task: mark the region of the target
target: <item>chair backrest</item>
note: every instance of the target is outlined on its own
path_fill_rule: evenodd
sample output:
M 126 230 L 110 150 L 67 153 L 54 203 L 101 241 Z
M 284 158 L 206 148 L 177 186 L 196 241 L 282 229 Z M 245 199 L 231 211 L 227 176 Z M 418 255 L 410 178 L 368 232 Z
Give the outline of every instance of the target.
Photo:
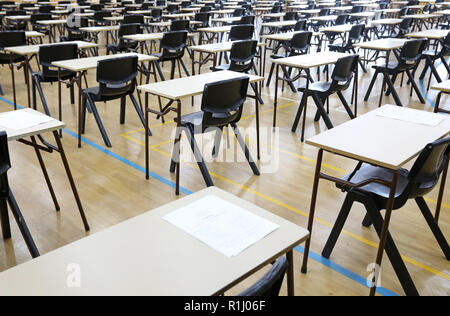
M 239 72 L 247 72 L 251 70 L 253 65 L 253 60 L 256 55 L 257 49 L 257 40 L 245 40 L 243 41 L 238 41 L 233 43 L 230 53 L 230 66 L 229 70 Z
M 379 3 L 379 8 L 382 10 L 384 10 L 388 8 L 389 4 L 390 3 L 381 2 L 383 3 Z
M 431 191 L 438 182 L 447 161 L 448 161 L 450 153 L 450 137 L 445 138 L 426 145 L 419 155 L 411 169 L 408 176 L 410 182 L 405 190 L 408 195 L 406 198 L 411 198 L 424 195 Z
M 143 33 L 143 29 L 140 23 L 131 23 L 129 24 L 120 24 L 119 28 L 118 33 L 119 38 L 121 39 L 126 35 L 142 34 Z
M 346 90 L 349 86 L 354 75 L 357 70 L 358 65 L 359 55 L 355 54 L 341 58 L 336 62 L 335 67 L 331 76 L 332 80 L 330 90 L 335 91 L 341 91 Z
M 8 47 L 21 46 L 26 45 L 26 35 L 25 31 L 2 31 L 4 32 L 0 32 L 0 48 L 2 49 L 6 47 Z
M 91 10 L 96 11 L 101 11 L 104 7 L 104 5 L 102 4 L 92 4 L 90 7 Z
M 405 42 L 403 46 L 399 55 L 399 62 L 397 66 L 398 70 L 403 70 L 410 69 L 414 68 L 421 58 L 423 49 L 425 48 L 426 40 L 422 39 L 415 39 L 417 40 L 412 40 Z
M 181 7 L 184 8 L 189 8 L 191 4 L 191 2 L 189 1 L 182 1 L 181 3 Z
M 363 37 L 365 28 L 365 24 L 358 24 L 352 26 L 348 36 L 349 44 L 351 45 L 357 43 L 359 43 Z
M 450 55 L 450 32 L 449 32 L 442 42 L 442 49 L 440 53 L 440 56 L 445 56 L 443 57 Z
M 163 7 L 161 6 L 166 6 L 166 0 L 157 0 L 156 2 L 156 6 Z
M 155 8 L 151 10 L 151 16 L 154 18 L 160 18 L 162 14 L 162 9 L 158 8 Z
M 307 21 L 306 19 L 302 19 L 302 20 L 297 21 L 294 27 L 294 31 L 306 31 L 307 27 Z
M 162 52 L 161 59 L 168 59 L 179 58 L 183 57 L 184 53 L 184 49 L 186 48 L 187 44 L 187 39 L 188 31 L 174 31 L 172 32 L 168 32 L 164 33 L 163 37 L 160 43 L 160 48 Z
M 353 6 L 351 10 L 351 13 L 361 13 L 363 11 L 364 7 L 362 6 Z
M 134 24 L 132 23 L 144 24 L 144 16 L 139 14 L 126 14 L 128 15 L 124 15 L 123 20 L 120 22 L 123 24 Z
M 199 21 L 204 23 L 204 25 L 207 25 L 209 22 L 210 14 L 207 12 L 197 12 L 194 17 L 194 21 Z
M 244 15 L 245 11 L 245 9 L 243 8 L 236 8 L 238 9 L 234 9 L 233 14 L 232 13 L 233 17 L 240 17 Z
M 330 9 L 328 8 L 322 8 L 321 10 L 320 8 L 319 16 L 328 16 L 330 12 Z
M 284 256 L 276 260 L 269 271 L 258 281 L 253 285 L 249 288 L 237 295 L 239 296 L 251 296 L 270 297 L 274 297 L 278 296 L 288 265 L 287 258 Z
M 101 22 L 105 20 L 103 19 L 106 17 L 111 17 L 112 15 L 113 14 L 109 11 L 95 11 L 94 14 L 93 19 L 97 21 L 97 22 Z
M 290 12 L 286 12 L 283 18 L 284 21 L 296 20 L 298 19 L 298 15 L 297 12 L 293 11 L 288 11 Z
M 415 0 L 410 0 L 409 2 L 408 0 L 407 6 L 415 6 L 419 4 L 419 1 Z
M 413 19 L 411 18 L 404 18 L 400 24 L 399 27 L 400 32 L 399 33 L 399 37 L 403 37 L 404 35 L 408 34 L 412 25 L 413 21 Z
M 281 5 L 279 3 L 275 3 L 272 7 L 271 9 L 271 13 L 280 13 L 282 8 L 281 9 Z
M 6 11 L 6 16 L 13 16 L 26 15 L 26 11 L 24 10 L 9 10 L 11 11 Z
M 124 57 L 120 57 L 107 59 L 98 61 L 97 68 L 97 81 L 99 84 L 99 94 L 103 96 L 111 97 L 119 95 L 123 95 L 129 93 L 133 93 L 136 85 L 136 81 L 138 60 L 138 56 L 128 56 Z
M 30 17 L 30 22 L 33 26 L 34 23 L 35 25 L 37 21 L 50 20 L 52 20 L 52 15 L 47 13 L 41 13 L 37 14 L 32 14 Z
M 9 196 L 9 186 L 8 181 L 7 172 L 11 167 L 10 157 L 9 155 L 8 142 L 7 135 L 5 131 L 0 131 L 0 197 L 4 198 Z
M 39 61 L 42 67 L 42 75 L 45 77 L 53 77 L 57 76 L 57 67 L 53 66 L 52 62 L 65 60 L 76 59 L 78 56 L 78 45 L 75 43 L 60 43 L 62 44 L 44 45 L 39 46 Z
M 294 34 L 292 38 L 289 42 L 289 47 L 291 55 L 305 54 L 309 50 L 313 33 L 311 32 L 301 32 Z
M 405 7 L 401 9 L 398 15 L 400 18 L 404 16 L 408 15 L 410 9 L 407 7 Z
M 244 15 L 246 16 L 242 16 L 241 19 L 235 24 L 242 24 L 251 25 L 255 25 L 256 16 L 254 15 Z
M 342 25 L 347 23 L 349 19 L 349 15 L 347 14 L 342 14 L 338 16 L 335 22 L 335 25 Z
M 170 28 L 170 31 L 189 31 L 190 20 L 172 20 Z
M 244 40 L 248 40 L 253 38 L 254 29 L 254 25 L 235 25 L 231 27 L 229 35 L 229 40 L 231 41 Z
M 237 78 L 225 80 L 212 83 L 205 84 L 202 97 L 201 109 L 204 113 L 202 123 L 203 129 L 210 127 L 220 127 L 237 122 L 240 120 L 242 113 L 243 105 L 246 99 L 249 80 L 249 77 L 241 77 Z
M 211 6 L 208 6 L 206 5 L 202 7 L 201 6 L 200 13 L 206 13 L 211 11 L 212 10 Z
M 178 4 L 171 4 L 167 6 L 167 10 L 169 14 L 174 14 L 179 12 L 179 8 Z
M 51 5 L 42 5 L 44 6 L 40 6 L 38 11 L 41 13 L 49 13 L 54 10 L 55 10 L 55 7 Z

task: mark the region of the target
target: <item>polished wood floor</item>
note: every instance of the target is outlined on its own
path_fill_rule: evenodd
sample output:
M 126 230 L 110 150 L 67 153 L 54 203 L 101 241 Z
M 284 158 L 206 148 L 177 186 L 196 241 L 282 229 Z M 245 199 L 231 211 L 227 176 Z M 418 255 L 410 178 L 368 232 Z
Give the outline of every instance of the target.
M 118 223 L 176 199 L 173 186 L 176 178 L 169 171 L 169 157 L 172 149 L 173 115 L 168 115 L 165 125 L 152 116 L 151 158 L 151 172 L 156 176 L 147 181 L 142 170 L 144 166 L 144 132 L 132 105 L 128 102 L 126 124 L 119 125 L 119 102 L 98 103 L 98 108 L 113 145 L 111 149 L 106 149 L 92 115 L 88 115 L 85 138 L 82 149 L 77 148 L 75 134 L 77 130 L 77 106 L 70 104 L 68 89 L 63 89 L 63 120 L 67 125 L 67 131 L 63 135 L 63 141 L 91 227 L 91 235 Z M 217 186 L 253 203 L 306 228 L 317 149 L 299 141 L 300 130 L 292 134 L 291 127 L 301 96 L 286 88 L 280 97 L 277 124 L 279 128 L 279 142 L 272 147 L 263 145 L 263 160 L 270 155 L 279 159 L 277 172 L 254 176 L 246 163 L 211 162 L 207 165 Z M 58 154 L 43 154 L 61 206 L 61 211 L 56 213 L 33 149 L 16 142 L 10 144 L 12 167 L 9 173 L 10 184 L 41 254 L 49 252 L 86 236 Z M 368 295 L 370 289 L 348 274 L 355 273 L 364 282 L 369 273 L 365 268 L 375 260 L 378 238 L 373 228 L 364 228 L 361 224 L 364 214 L 363 206 L 355 205 L 330 260 L 331 264 L 313 259 L 309 260 L 309 270 L 306 275 L 299 273 L 302 253 L 295 251 L 295 295 Z M 416 205 L 409 201 L 404 208 L 394 212 L 390 229 L 393 236 L 420 293 L 424 295 L 450 295 L 450 267 Z M 320 254 L 345 196 L 331 183 L 321 182 L 312 242 L 312 252 Z M 0 270 L 4 270 L 32 259 L 16 225 L 12 219 L 12 239 L 0 242 Z M 365 113 L 376 108 L 381 87 L 381 76 L 368 102 L 362 100 L 372 73 L 360 74 L 359 85 L 359 113 Z M 194 163 L 182 163 L 181 186 L 192 193 L 206 186 Z M 431 111 L 436 92 L 427 93 L 427 104 L 421 104 L 415 95 L 409 96 L 409 86 L 396 84 L 403 103 L 409 107 Z M 274 80 L 262 93 L 265 104 L 261 106 L 261 125 L 269 130 L 273 119 Z M 386 256 L 382 267 L 381 286 L 395 294 L 405 295 Z M 326 154 L 324 160 L 327 172 L 339 176 L 353 169 L 356 162 Z M 9 69 L 4 66 L 0 71 L 5 94 L 0 100 L 0 112 L 11 111 L 12 92 Z M 447 182 L 440 224 L 445 235 L 450 239 L 450 186 Z M 336 125 L 350 120 L 336 96 L 330 99 L 330 117 Z M 314 106 L 310 100 L 306 124 L 306 137 L 326 130 L 324 122 L 314 123 Z M 44 91 L 53 115 L 57 114 L 57 85 L 44 83 Z M 18 105 L 27 106 L 26 86 L 21 72 L 16 72 Z M 248 100 L 240 127 L 255 127 L 253 100 Z M 191 108 L 190 99 L 183 100 L 183 114 L 198 110 L 200 98 L 195 97 L 195 106 Z M 226 294 L 235 294 L 255 281 L 262 271 Z M 430 208 L 434 210 L 437 193 L 436 189 L 426 198 Z M 95 85 L 95 71 L 89 71 L 88 79 L 90 86 Z M 450 98 L 444 97 L 441 104 L 450 108 Z M 157 98 L 150 98 L 151 105 L 157 107 Z M 385 97 L 383 103 L 393 103 L 393 98 Z M 186 62 L 190 70 L 190 62 L 186 56 Z M 223 142 L 222 150 L 226 150 L 226 142 Z M 169 64 L 164 69 L 168 76 Z M 38 110 L 43 110 L 38 99 Z M 266 73 L 270 66 L 268 57 Z M 345 94 L 350 100 L 350 90 Z M 284 286 L 281 294 L 287 294 Z M 414 141 L 413 134 L 409 141 Z

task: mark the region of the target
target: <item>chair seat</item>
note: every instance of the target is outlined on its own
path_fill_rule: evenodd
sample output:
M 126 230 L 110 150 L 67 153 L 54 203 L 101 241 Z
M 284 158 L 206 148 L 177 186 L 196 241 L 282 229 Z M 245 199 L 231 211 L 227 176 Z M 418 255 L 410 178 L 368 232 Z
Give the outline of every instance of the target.
M 379 64 L 377 65 L 373 65 L 372 68 L 375 69 L 383 70 L 383 69 L 387 68 L 389 70 L 393 70 L 397 68 L 398 64 L 397 62 L 389 62 L 386 68 L 386 64 L 386 63 Z
M 284 58 L 288 57 L 284 54 L 274 54 L 269 57 L 272 59 L 276 59 Z
M 394 173 L 394 171 L 380 167 L 367 164 L 365 164 L 355 174 L 350 181 L 353 183 L 358 183 L 370 179 L 375 179 L 387 181 L 392 181 Z M 350 191 L 355 190 L 371 196 L 374 200 L 379 208 L 381 209 L 385 208 L 390 194 L 390 188 L 387 186 L 373 182 L 362 187 L 349 189 Z M 405 201 L 401 201 L 397 199 L 405 190 L 409 181 L 408 176 L 409 172 L 405 169 L 400 169 L 398 172 L 398 178 L 393 209 L 399 209 L 404 205 Z M 348 174 L 341 179 L 346 180 L 349 178 L 350 174 Z M 336 186 L 342 189 L 342 186 L 337 184 Z
M 195 126 L 200 126 L 202 125 L 203 117 L 204 112 L 200 111 L 199 112 L 195 112 L 185 115 L 184 114 L 181 118 L 181 125 L 184 126 L 188 124 Z M 229 113 L 216 113 L 212 116 L 215 118 L 225 118 L 229 117 Z M 177 122 L 177 118 L 174 118 L 174 121 Z
M 230 66 L 230 64 L 222 64 L 224 65 L 219 65 L 214 67 L 210 67 L 211 72 L 212 71 L 216 71 L 229 70 Z
M 43 82 L 56 82 L 58 79 L 58 72 L 54 71 L 52 75 L 46 75 L 44 76 L 42 72 L 35 72 L 34 71 L 33 76 L 38 76 L 40 81 Z M 65 70 L 61 69 L 60 74 L 60 78 L 63 80 L 68 80 L 74 78 L 76 75 L 76 73 L 69 70 Z
M 326 92 L 330 89 L 331 85 L 331 83 L 329 82 L 317 82 L 313 83 L 310 83 L 308 91 L 313 92 L 324 93 Z M 303 84 L 297 89 L 301 92 L 305 92 L 306 90 L 306 85 Z
M 433 58 L 437 58 L 439 54 L 439 52 L 437 52 L 434 50 L 427 50 L 423 52 L 422 55 L 424 56 L 428 56 Z

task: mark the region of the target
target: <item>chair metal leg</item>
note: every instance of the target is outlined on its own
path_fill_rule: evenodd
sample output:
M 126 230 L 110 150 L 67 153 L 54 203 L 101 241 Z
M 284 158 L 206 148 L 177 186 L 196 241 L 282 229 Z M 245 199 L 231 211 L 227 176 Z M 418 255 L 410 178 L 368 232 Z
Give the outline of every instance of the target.
M 217 158 L 219 152 L 222 139 L 223 130 L 221 129 L 217 129 L 215 133 L 215 134 L 214 146 L 212 152 L 212 157 Z
M 32 257 L 35 258 L 40 256 L 39 252 L 29 230 L 16 201 L 13 194 L 11 190 L 9 190 L 8 202 L 12 213 L 14 217 L 24 239 L 27 246 Z
M 209 172 L 197 144 L 195 140 L 194 133 L 194 129 L 192 125 L 187 125 L 185 131 L 192 150 L 196 161 L 205 182 L 206 186 L 211 187 L 209 186 L 214 186 L 214 184 L 212 180 Z
M 337 94 L 342 103 L 350 118 L 353 119 L 355 118 L 355 116 L 352 111 L 347 102 L 341 91 L 338 91 Z
M 1 199 L 0 200 L 0 219 L 3 237 L 5 240 L 11 238 L 11 232 L 10 223 L 7 205 L 7 200 L 3 198 Z
M 270 84 L 270 83 L 273 73 L 275 66 L 274 62 L 273 64 L 272 62 L 271 68 L 270 68 L 268 77 L 266 82 L 266 86 L 267 88 Z
M 44 110 L 44 112 L 47 114 L 45 115 L 51 116 L 48 106 L 46 101 L 45 96 L 43 92 L 42 87 L 39 80 L 36 76 L 33 76 L 33 78 L 35 82 L 35 86 L 37 89 L 39 93 Z
M 447 260 L 450 260 L 450 248 L 448 243 L 446 239 L 427 205 L 423 197 L 416 197 L 415 200 L 425 219 L 443 252 Z
M 258 101 L 260 104 L 264 104 L 264 102 L 261 97 L 260 93 L 257 92 L 257 88 L 255 83 L 252 83 L 251 85 L 253 92 L 254 90 L 255 96 L 257 99 L 258 97 Z
M 74 86 L 72 83 L 69 87 L 70 93 L 70 101 L 73 106 L 75 103 L 75 95 Z
M 95 119 L 102 136 L 103 139 L 107 147 L 112 147 L 111 143 L 104 127 L 94 102 L 91 96 L 87 95 L 87 100 L 93 113 Z
M 419 99 L 422 104 L 425 104 L 425 100 L 422 95 L 422 94 L 419 89 L 416 83 L 409 70 L 406 70 L 406 73 L 408 77 L 409 78 L 413 88 L 414 88 L 414 90 Z
M 338 216 L 328 239 L 322 252 L 322 256 L 328 259 L 330 256 L 348 217 L 350 211 L 354 202 L 354 201 L 350 194 L 348 193 L 345 198 L 345 199 Z
M 125 123 L 126 109 L 126 97 L 124 96 L 120 98 L 120 124 L 124 124 Z
M 297 127 L 303 111 L 303 109 L 305 106 L 307 101 L 307 97 L 308 97 L 306 92 L 304 92 L 301 100 L 299 104 L 299 108 L 298 108 L 297 112 L 293 125 L 291 129 L 292 132 L 296 132 Z M 306 116 L 306 113 L 305 114 Z
M 146 128 L 144 112 L 143 114 L 142 110 L 133 94 L 129 94 L 130 98 L 142 124 L 143 124 L 144 128 Z M 150 130 L 150 128 L 148 128 L 148 132 L 149 136 L 152 136 L 152 134 Z
M 392 265 L 406 295 L 411 296 L 420 296 L 409 273 L 394 242 L 390 233 L 388 232 L 386 241 L 385 250 Z M 367 211 L 371 218 L 378 236 L 382 235 L 381 234 L 383 223 L 383 219 L 378 209 L 373 205 L 373 201 L 366 198 L 364 202 Z
M 188 77 L 189 76 L 190 76 L 189 72 L 183 60 L 182 59 L 181 57 L 179 60 L 179 61 L 181 64 L 183 68 L 183 69 Z
M 250 154 L 248 147 L 247 147 L 243 138 L 236 124 L 234 123 L 230 125 L 232 126 L 232 127 L 239 144 L 244 152 L 246 158 L 254 174 L 259 176 L 260 174 L 258 169 L 253 159 Z
M 367 102 L 369 98 L 374 85 L 377 78 L 379 72 L 376 70 L 369 85 L 368 89 L 364 98 L 364 101 Z
M 328 129 L 332 129 L 333 127 L 333 125 L 324 107 L 322 102 L 317 94 L 312 94 L 314 100 L 318 110 L 318 112 L 322 117 Z

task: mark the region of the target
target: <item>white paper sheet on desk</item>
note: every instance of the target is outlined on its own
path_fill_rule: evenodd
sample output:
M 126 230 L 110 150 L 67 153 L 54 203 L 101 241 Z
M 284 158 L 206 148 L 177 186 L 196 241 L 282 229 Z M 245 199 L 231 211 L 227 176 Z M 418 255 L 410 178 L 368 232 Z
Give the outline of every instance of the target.
M 27 112 L 22 110 L 18 110 L 16 111 L 12 111 L 0 114 L 0 127 L 2 127 L 13 130 L 21 130 L 29 128 L 43 124 L 54 120 L 53 118 L 45 115 L 36 114 Z
M 376 115 L 390 118 L 409 122 L 419 124 L 431 126 L 436 126 L 440 124 L 444 120 L 444 116 L 424 111 L 395 106 L 391 107 L 389 106 L 385 106 L 380 109 Z
M 220 198 L 211 195 L 205 197 L 182 208 L 172 212 L 162 218 L 169 222 L 212 248 L 228 257 L 235 256 L 250 246 L 263 238 L 278 228 L 279 226 L 238 206 Z

